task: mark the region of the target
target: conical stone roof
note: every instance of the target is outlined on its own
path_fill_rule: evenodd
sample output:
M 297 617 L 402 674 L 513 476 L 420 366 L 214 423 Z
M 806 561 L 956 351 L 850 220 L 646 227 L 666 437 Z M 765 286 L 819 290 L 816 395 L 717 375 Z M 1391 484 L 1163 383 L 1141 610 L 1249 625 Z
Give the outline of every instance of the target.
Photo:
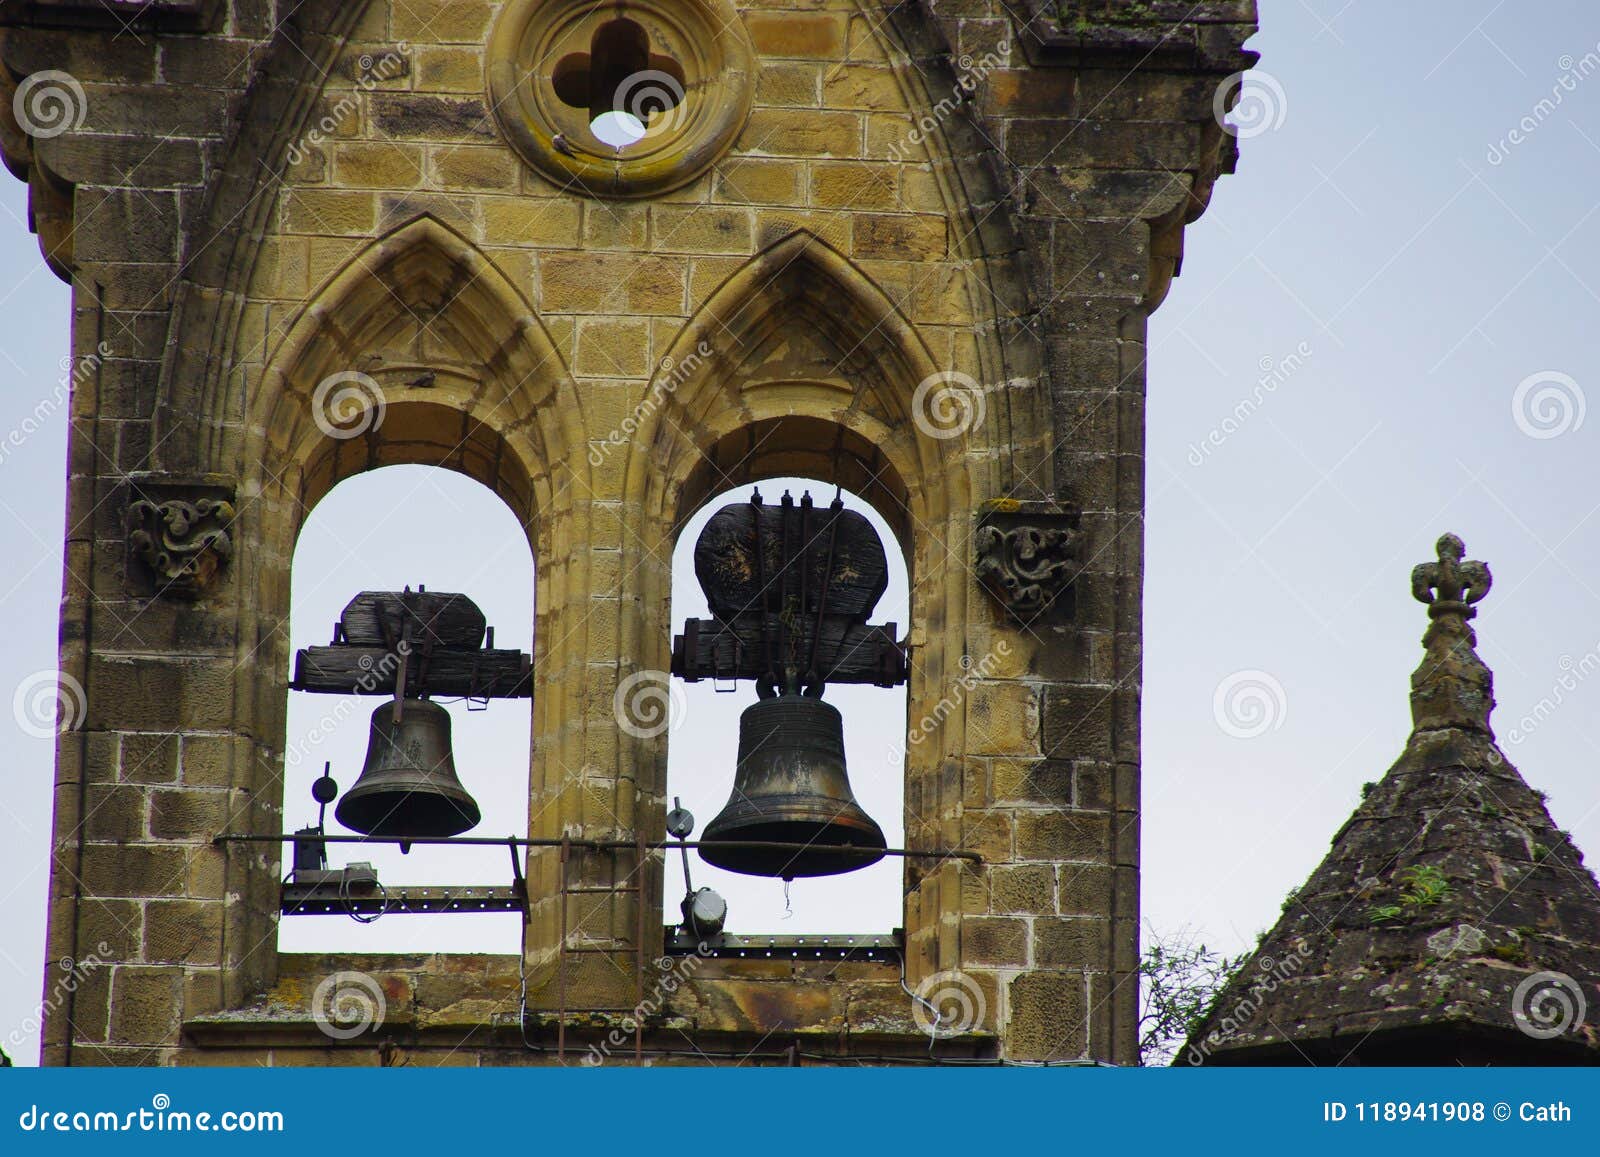
M 1448 534 L 1437 542 L 1438 559 L 1413 571 L 1413 594 L 1430 608 L 1424 659 L 1412 677 L 1413 733 L 1399 759 L 1334 836 L 1330 852 L 1304 885 L 1288 896 L 1280 920 L 1224 990 L 1174 1062 L 1180 1064 L 1600 1064 L 1600 888 L 1567 834 L 1554 826 L 1541 793 L 1530 788 L 1496 745 L 1490 726 L 1492 675 L 1476 653 L 1471 621 L 1492 580 L 1485 564 L 1463 560 L 1462 541 Z

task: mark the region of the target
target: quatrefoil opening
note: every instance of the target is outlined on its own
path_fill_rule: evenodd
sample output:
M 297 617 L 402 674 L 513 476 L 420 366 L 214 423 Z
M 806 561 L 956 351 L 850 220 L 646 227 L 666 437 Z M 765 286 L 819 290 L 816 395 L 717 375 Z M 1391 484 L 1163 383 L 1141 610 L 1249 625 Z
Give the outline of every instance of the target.
M 704 173 L 731 145 L 747 120 L 753 99 L 754 54 L 742 22 L 729 0 L 629 0 L 600 7 L 589 0 L 529 0 L 506 7 L 488 44 L 489 100 L 503 135 L 529 165 L 559 186 L 605 197 L 645 197 L 676 189 Z
M 621 17 L 600 25 L 594 32 L 588 51 L 574 52 L 559 59 L 551 73 L 551 82 L 557 96 L 568 106 L 588 111 L 590 132 L 600 142 L 618 149 L 630 147 L 649 135 L 672 132 L 686 94 L 682 66 L 671 56 L 651 52 L 648 35 L 638 23 Z

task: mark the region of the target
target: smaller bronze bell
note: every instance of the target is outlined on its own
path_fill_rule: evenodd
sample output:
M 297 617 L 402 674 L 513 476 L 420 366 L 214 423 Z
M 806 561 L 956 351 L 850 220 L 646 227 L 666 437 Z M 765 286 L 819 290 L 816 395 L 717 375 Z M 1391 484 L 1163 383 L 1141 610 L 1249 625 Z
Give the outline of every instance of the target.
M 431 701 L 407 698 L 400 702 L 400 721 L 395 721 L 395 703 L 384 703 L 372 714 L 368 751 L 360 777 L 335 807 L 337 820 L 350 830 L 368 835 L 393 838 L 453 836 L 473 828 L 481 818 L 480 808 L 459 781 L 453 762 L 449 711 Z
M 862 868 L 880 860 L 887 845 L 880 826 L 856 803 L 846 772 L 841 715 L 835 707 L 816 698 L 795 693 L 760 700 L 742 712 L 735 782 L 729 802 L 703 832 L 699 855 L 714 866 L 745 874 L 790 878 L 838 874 Z M 736 846 L 745 841 L 800 844 L 804 848 L 756 848 Z

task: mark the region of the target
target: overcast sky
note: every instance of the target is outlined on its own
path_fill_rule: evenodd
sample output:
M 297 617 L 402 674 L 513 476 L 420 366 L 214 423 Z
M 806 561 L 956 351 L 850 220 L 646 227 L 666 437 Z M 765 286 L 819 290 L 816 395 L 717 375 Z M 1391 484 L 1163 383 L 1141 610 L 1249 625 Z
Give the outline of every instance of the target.
M 1600 681 L 1573 676 L 1600 659 L 1599 415 L 1586 416 L 1588 391 L 1600 389 L 1600 13 L 1583 1 L 1263 0 L 1262 67 L 1251 80 L 1241 171 L 1218 182 L 1214 207 L 1187 231 L 1185 269 L 1151 327 L 1144 715 L 1144 912 L 1157 929 L 1190 929 L 1233 951 L 1275 920 L 1284 894 L 1308 875 L 1361 791 L 1397 758 L 1409 729 L 1407 686 L 1427 616 L 1408 594 L 1408 572 L 1452 529 L 1497 576 L 1477 622 L 1481 652 L 1496 672 L 1500 744 L 1582 847 L 1600 855 Z M 405 470 L 351 480 L 314 513 L 295 558 L 294 646 L 326 642 L 336 613 L 357 589 L 409 582 L 472 594 L 507 645 L 531 638 L 531 558 L 510 514 L 468 480 Z M 0 460 L 0 552 L 12 562 L 0 584 L 0 690 L 55 668 L 66 421 L 64 406 L 31 421 L 66 373 L 68 293 L 40 264 L 19 182 L 0 181 L 0 433 L 19 432 Z M 36 1062 L 53 743 L 14 720 L 0 821 L 0 1045 L 22 1064 Z M 898 922 L 895 866 L 829 883 L 796 883 L 787 916 L 780 884 L 713 875 L 696 861 L 697 878 L 730 896 L 730 927 L 748 931 L 884 931 Z M 480 835 L 518 831 L 527 753 L 528 705 L 497 702 L 481 715 L 453 705 L 458 769 L 487 814 Z M 704 826 L 725 800 L 737 718 L 750 692 L 715 697 L 707 685 L 691 690 L 672 740 L 672 780 Z M 358 927 L 345 919 L 301 920 L 283 933 L 283 946 L 515 948 L 515 917 L 443 917 Z M 904 693 L 862 691 L 844 707 L 852 778 L 866 808 L 899 840 L 891 746 L 903 733 Z M 308 782 L 325 757 L 348 788 L 364 753 L 367 701 L 288 775 L 287 823 L 311 820 Z M 382 859 L 385 879 L 504 881 L 504 853 Z M 310 732 L 332 700 L 291 695 L 290 736 Z M 905 620 L 903 567 L 877 617 Z M 680 621 L 698 592 L 679 577 L 673 615 Z M 373 513 L 388 496 L 407 521 Z

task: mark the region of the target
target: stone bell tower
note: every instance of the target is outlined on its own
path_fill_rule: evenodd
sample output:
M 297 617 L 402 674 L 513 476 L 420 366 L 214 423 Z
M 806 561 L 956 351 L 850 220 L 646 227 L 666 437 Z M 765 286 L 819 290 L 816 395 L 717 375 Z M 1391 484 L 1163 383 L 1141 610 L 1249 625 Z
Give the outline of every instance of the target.
M 571 1063 L 620 1035 L 619 1055 L 655 1063 L 969 1059 L 1135 1063 L 1145 330 L 1236 142 L 1219 123 L 1253 57 L 1254 0 L 1177 3 L 800 0 L 147 0 L 21 0 L 0 12 L 0 149 L 28 190 L 44 260 L 73 287 L 73 351 L 92 371 L 74 376 L 60 678 L 82 704 L 59 743 L 48 956 L 102 960 L 46 1023 L 45 1063 Z M 290 560 L 305 515 L 342 478 L 396 462 L 458 469 L 496 492 L 525 526 L 537 569 L 529 828 L 516 884 L 525 936 L 502 955 L 290 955 L 275 948 L 289 844 L 283 843 Z M 667 737 L 619 727 L 614 705 L 624 680 L 668 672 L 670 551 L 685 518 L 732 484 L 796 474 L 849 487 L 890 523 L 911 575 L 911 626 L 900 640 L 909 685 L 903 925 L 873 948 L 753 958 L 715 951 L 679 968 L 660 924 Z M 360 976 L 372 1015 L 353 1032 L 318 1004 Z

